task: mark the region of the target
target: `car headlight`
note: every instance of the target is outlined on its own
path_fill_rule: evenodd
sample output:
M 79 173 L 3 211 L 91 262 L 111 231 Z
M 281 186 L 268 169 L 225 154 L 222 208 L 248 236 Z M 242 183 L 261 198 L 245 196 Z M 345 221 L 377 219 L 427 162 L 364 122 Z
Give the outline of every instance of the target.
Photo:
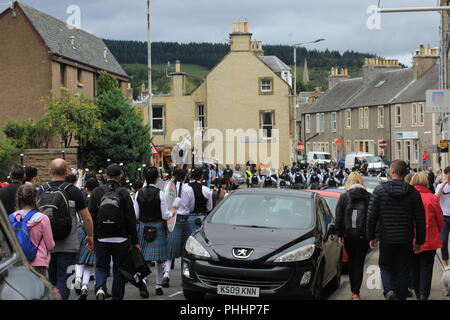
M 274 261 L 277 262 L 290 262 L 303 261 L 309 259 L 313 254 L 315 250 L 315 245 L 311 244 L 291 251 L 281 256 Z
M 185 247 L 186 251 L 190 254 L 195 255 L 201 257 L 209 258 L 211 257 L 210 255 L 206 250 L 194 237 L 190 236 L 187 241 Z

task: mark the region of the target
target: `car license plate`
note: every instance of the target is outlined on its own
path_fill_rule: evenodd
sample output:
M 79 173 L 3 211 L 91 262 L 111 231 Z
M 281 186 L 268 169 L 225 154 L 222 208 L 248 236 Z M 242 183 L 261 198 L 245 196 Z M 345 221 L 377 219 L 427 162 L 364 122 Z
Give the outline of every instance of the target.
M 218 285 L 217 290 L 217 294 L 222 295 L 240 296 L 249 297 L 259 297 L 259 293 L 260 289 L 255 287 L 245 287 L 241 286 L 225 285 Z

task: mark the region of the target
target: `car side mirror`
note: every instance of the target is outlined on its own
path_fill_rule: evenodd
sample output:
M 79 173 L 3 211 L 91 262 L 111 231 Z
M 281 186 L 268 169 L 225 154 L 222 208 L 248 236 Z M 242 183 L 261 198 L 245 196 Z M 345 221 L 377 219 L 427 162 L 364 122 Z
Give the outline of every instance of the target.
M 194 224 L 199 227 L 202 226 L 203 222 L 204 221 L 200 218 L 196 218 L 198 219 L 195 219 Z

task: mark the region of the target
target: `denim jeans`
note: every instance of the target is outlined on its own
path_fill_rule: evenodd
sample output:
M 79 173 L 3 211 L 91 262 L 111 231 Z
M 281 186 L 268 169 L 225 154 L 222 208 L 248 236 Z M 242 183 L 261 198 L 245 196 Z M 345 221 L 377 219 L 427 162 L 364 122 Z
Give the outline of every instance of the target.
M 111 257 L 113 264 L 113 273 L 112 296 L 112 300 L 122 300 L 124 296 L 126 281 L 119 269 L 124 260 L 127 258 L 130 247 L 129 241 L 128 240 L 122 243 L 106 243 L 97 241 L 95 245 L 96 261 L 96 272 L 95 276 L 96 282 L 95 287 L 95 291 L 101 289 L 106 292 L 106 283 L 108 271 L 110 269 Z
M 384 289 L 384 296 L 390 291 L 394 291 L 396 293 L 398 300 L 406 300 L 408 291 L 408 286 L 410 282 L 413 257 L 414 253 L 413 254 L 412 242 L 407 244 L 391 244 L 380 242 L 379 248 L 380 252 L 379 259 L 379 263 L 382 281 Z
M 49 280 L 60 292 L 62 300 L 68 300 L 70 294 L 70 290 L 67 286 L 67 281 L 70 275 L 67 271 L 70 265 L 75 265 L 77 253 L 52 253 L 50 262 L 48 270 Z
M 443 229 L 440 235 L 441 239 L 442 243 L 443 241 L 443 246 L 441 249 L 442 260 L 448 261 L 449 260 L 448 241 L 450 230 L 450 216 L 444 216 L 444 224 Z

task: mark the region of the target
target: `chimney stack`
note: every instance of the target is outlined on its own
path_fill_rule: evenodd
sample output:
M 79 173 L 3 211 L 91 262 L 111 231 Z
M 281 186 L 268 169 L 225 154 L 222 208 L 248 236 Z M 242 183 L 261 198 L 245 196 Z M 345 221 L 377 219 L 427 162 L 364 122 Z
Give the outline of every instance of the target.
M 181 72 L 181 64 L 179 60 L 177 60 L 175 64 L 175 72 L 171 74 L 172 82 L 171 89 L 171 93 L 175 96 L 181 96 L 186 95 L 187 91 L 186 89 L 187 79 L 187 74 L 183 72 Z
M 424 45 L 420 45 L 419 49 L 416 50 L 416 54 L 413 58 L 413 63 L 414 79 L 418 79 L 432 67 L 437 63 L 440 57 L 440 52 L 439 48 L 435 48 L 425 47 Z
M 398 60 L 378 58 L 366 58 L 363 67 L 363 81 L 366 85 L 373 81 L 380 74 L 389 71 L 397 70 L 401 68 L 400 64 Z
M 329 90 L 333 88 L 335 86 L 341 81 L 349 78 L 348 69 L 346 68 L 341 68 L 340 71 L 338 67 L 333 67 L 330 72 L 330 74 L 328 78 L 328 88 Z
M 233 22 L 233 30 L 230 35 L 230 39 L 231 51 L 253 51 L 253 45 L 251 39 L 252 35 L 249 31 L 249 26 L 248 22 Z M 261 50 L 257 50 L 262 52 L 262 47 Z

